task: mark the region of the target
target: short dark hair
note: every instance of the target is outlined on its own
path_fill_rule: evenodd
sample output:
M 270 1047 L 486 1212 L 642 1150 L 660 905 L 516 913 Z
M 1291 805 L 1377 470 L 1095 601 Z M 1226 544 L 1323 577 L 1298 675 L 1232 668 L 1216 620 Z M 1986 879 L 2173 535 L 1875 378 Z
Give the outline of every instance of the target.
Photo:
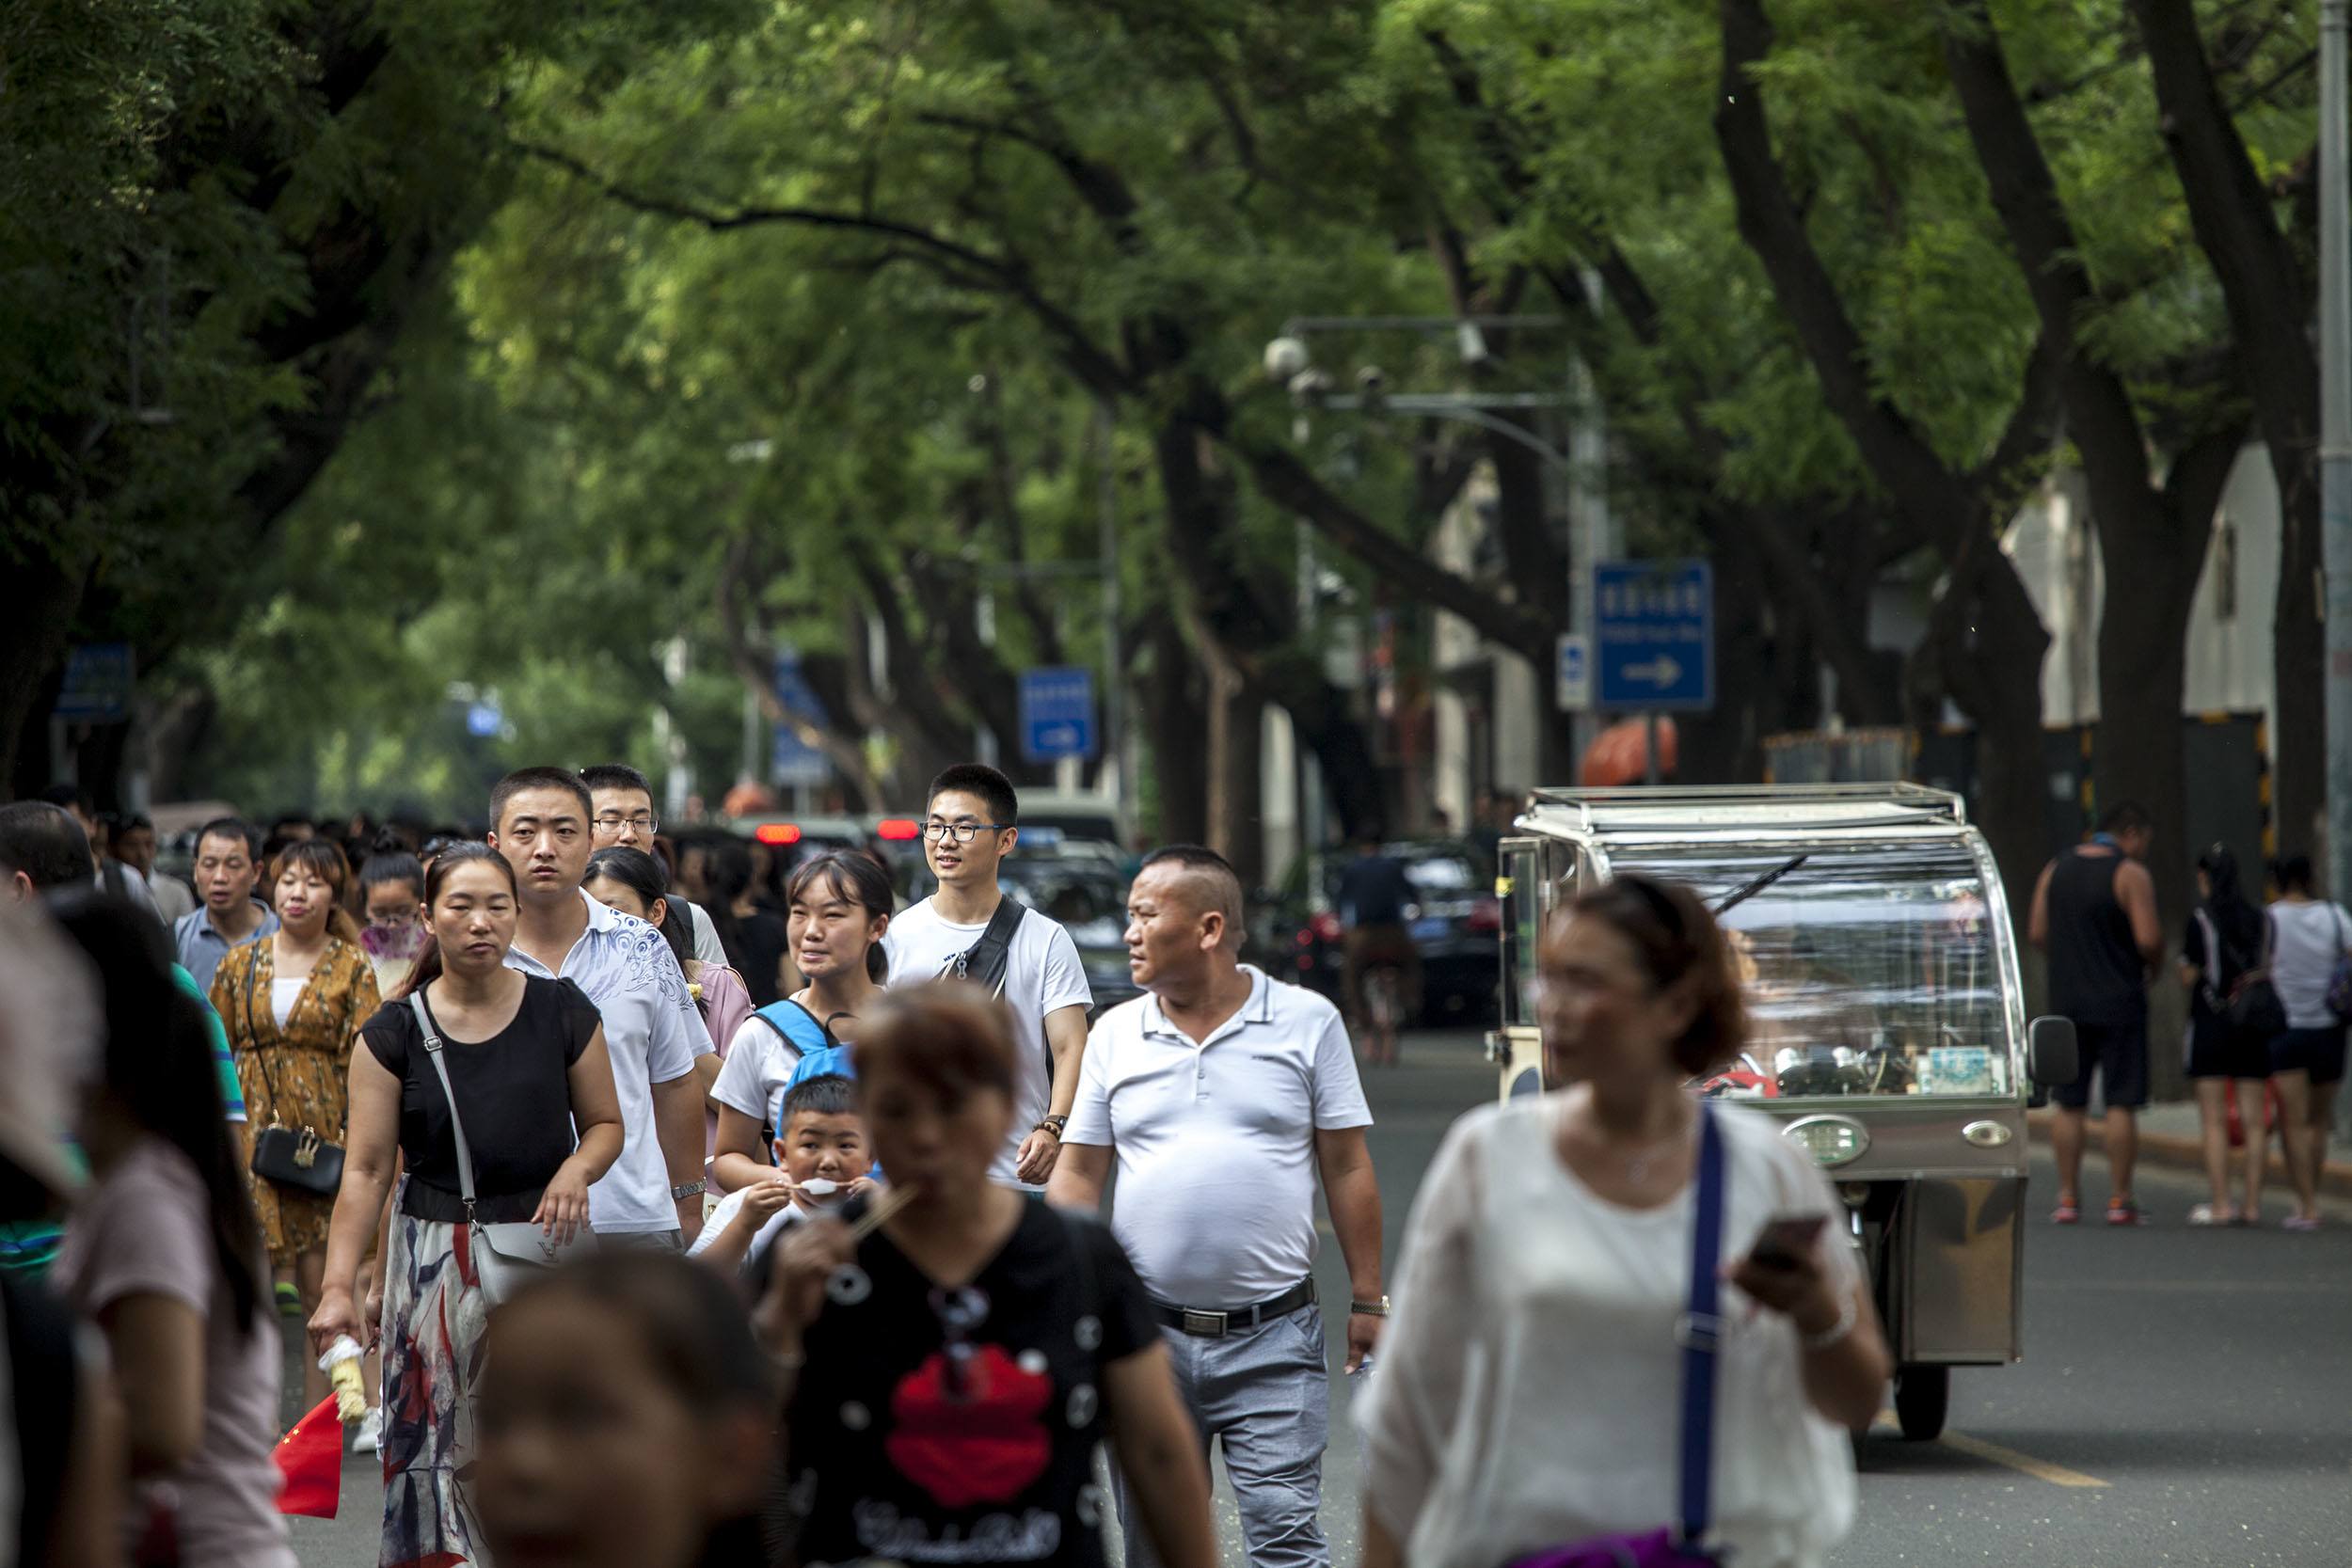
M 784 1098 L 781 1115 L 786 1129 L 797 1115 L 852 1115 L 857 1113 L 855 1084 L 850 1077 L 837 1073 L 814 1074 L 790 1087 Z
M 1615 877 L 1578 896 L 1547 930 L 1542 945 L 1547 954 L 1572 918 L 1593 918 L 1609 925 L 1629 945 L 1656 990 L 1690 981 L 1696 1010 L 1687 1030 L 1671 1045 L 1670 1055 L 1684 1075 L 1697 1076 L 1736 1057 L 1746 1042 L 1746 1013 L 1728 940 L 1708 908 L 1689 886 L 1630 872 Z
M 575 798 L 580 809 L 583 826 L 593 813 L 593 801 L 588 788 L 576 774 L 552 765 L 521 768 L 509 773 L 494 785 L 489 798 L 490 827 L 493 832 L 501 829 L 504 812 L 517 794 L 533 790 L 560 790 L 567 792 Z
M 2114 834 L 2153 830 L 2153 820 L 2149 812 L 2137 802 L 2122 801 L 2105 811 L 2098 820 L 2098 832 Z
M 926 809 L 942 794 L 950 791 L 971 794 L 984 800 L 994 822 L 1000 826 L 1018 826 L 1018 801 L 1015 790 L 1006 775 L 994 768 L 979 763 L 961 763 L 946 768 L 931 782 L 925 797 Z
M 2275 862 L 2273 868 L 2274 879 L 2280 893 L 2296 892 L 2311 894 L 2316 889 L 2316 879 L 2313 862 L 2309 853 L 2296 852 L 2281 857 Z
M 1164 864 L 1179 866 L 1193 876 L 1206 879 L 1216 888 L 1216 899 L 1198 912 L 1219 912 L 1227 920 L 1229 941 L 1239 943 L 1246 916 L 1246 895 L 1237 872 L 1227 858 L 1211 848 L 1194 844 L 1176 844 L 1154 849 L 1142 860 L 1138 872 Z
M 262 858 L 262 836 L 253 826 L 242 818 L 228 816 L 214 819 L 205 823 L 198 832 L 196 844 L 199 853 L 204 840 L 213 837 L 235 838 L 243 844 L 249 858 L 257 862 Z
M 644 793 L 651 800 L 654 794 L 650 782 L 643 772 L 626 764 L 609 763 L 581 768 L 579 776 L 581 784 L 591 791 L 601 789 L 632 790 Z
M 424 872 L 421 860 L 404 850 L 373 854 L 366 859 L 359 872 L 359 881 L 363 891 L 378 886 L 402 881 L 410 882 L 421 899 L 424 886 Z
M 0 806 L 0 867 L 24 875 L 37 891 L 45 891 L 91 881 L 92 867 L 87 837 L 78 821 L 64 806 L 43 800 L 22 800 Z
M 496 1315 L 490 1333 L 519 1332 L 498 1324 L 526 1324 L 531 1305 L 569 1297 L 612 1313 L 627 1324 L 627 1340 L 641 1352 L 667 1392 L 699 1418 L 748 1412 L 771 1417 L 773 1364 L 755 1339 L 747 1310 L 734 1285 L 718 1272 L 676 1254 L 610 1247 L 596 1250 L 558 1269 L 531 1271 L 532 1276 Z M 495 1369 L 504 1361 L 493 1345 L 485 1366 Z
M 37 800 L 80 815 L 95 816 L 94 802 L 87 791 L 74 784 L 61 782 L 51 785 L 40 792 Z

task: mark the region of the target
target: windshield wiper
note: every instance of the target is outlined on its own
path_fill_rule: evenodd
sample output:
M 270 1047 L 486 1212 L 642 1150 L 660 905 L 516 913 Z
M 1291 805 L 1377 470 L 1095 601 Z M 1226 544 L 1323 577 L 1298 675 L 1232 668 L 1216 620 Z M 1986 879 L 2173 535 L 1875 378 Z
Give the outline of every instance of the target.
M 1810 858 L 1809 853 L 1800 853 L 1782 864 L 1769 871 L 1741 886 L 1712 906 L 1710 912 L 1719 917 L 1732 908 L 1763 891 L 1806 863 Z

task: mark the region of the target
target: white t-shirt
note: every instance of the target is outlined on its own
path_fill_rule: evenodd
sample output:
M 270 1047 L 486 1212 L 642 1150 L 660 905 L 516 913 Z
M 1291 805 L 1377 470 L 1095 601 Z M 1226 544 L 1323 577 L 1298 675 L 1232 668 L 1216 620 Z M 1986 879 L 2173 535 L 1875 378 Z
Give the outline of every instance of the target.
M 708 1250 L 738 1216 L 745 1201 L 748 1187 L 729 1194 L 718 1203 L 707 1216 L 694 1242 L 687 1247 L 687 1257 L 696 1257 Z M 803 1217 L 797 1206 L 788 1202 L 764 1223 L 745 1250 L 743 1260 L 747 1263 L 761 1253 L 777 1239 L 787 1227 Z
M 1065 1142 L 1113 1147 L 1118 1169 L 1111 1227 L 1151 1294 L 1161 1303 L 1214 1310 L 1247 1307 L 1283 1294 L 1309 1275 L 1315 1256 L 1315 1132 L 1368 1126 L 1372 1121 L 1343 1022 L 1329 1000 L 1241 964 L 1253 988 L 1243 1006 L 1199 1045 L 1167 1020 L 1155 996 L 1146 994 L 1113 1008 L 1097 1022 L 1089 1040 Z
M 787 1086 L 804 1049 L 755 1012 L 745 1020 L 732 1037 L 709 1098 L 717 1103 L 737 1110 L 773 1130 L 783 1127 L 782 1103 Z
M 599 1010 L 622 1113 L 625 1148 L 609 1173 L 590 1188 L 592 1229 L 599 1233 L 658 1233 L 680 1228 L 655 1120 L 652 1087 L 688 1076 L 709 1043 L 674 952 L 660 932 L 644 921 L 613 910 L 580 893 L 588 916 L 587 927 L 562 962 L 561 977 L 574 980 Z M 508 950 L 506 964 L 528 974 L 557 977 L 517 944 Z
M 1693 1206 L 1691 1191 L 1655 1210 L 1632 1211 L 1600 1200 L 1559 1162 L 1552 1140 L 1559 1098 L 1533 1097 L 1476 1108 L 1455 1123 L 1423 1180 L 1406 1230 L 1379 1369 L 1353 1407 L 1365 1445 L 1364 1494 L 1417 1568 L 1489 1568 L 1552 1544 L 1671 1524 L 1677 1512 L 1680 1356 L 1675 1330 L 1686 1306 Z M 1717 1538 L 1742 1568 L 1815 1568 L 1851 1527 L 1857 1498 L 1847 1433 L 1813 1411 L 1804 1395 L 1796 1330 L 1787 1316 L 1760 1311 L 1725 1283 L 1718 1307 L 1728 1327 L 1717 1361 L 1711 1507 Z M 1721 1258 L 1741 1259 L 1775 1214 L 1828 1213 L 1820 1254 L 1837 1291 L 1851 1291 L 1858 1276 L 1838 1203 L 1822 1174 L 1761 1113 L 1719 1104 L 1726 1159 Z
M 2271 948 L 2270 975 L 2291 1029 L 2331 1028 L 2339 1023 L 2326 1006 L 2326 995 L 2338 961 L 2352 944 L 2352 916 L 2337 904 L 2318 901 L 2296 903 L 2279 901 L 2268 906 Z
M 1003 998 L 1012 1014 L 1017 1072 L 1015 1116 L 1009 1141 L 991 1167 L 992 1180 L 1019 1187 L 1015 1173 L 1018 1147 L 1050 1108 L 1051 1064 L 1042 1023 L 1046 1016 L 1066 1006 L 1090 1007 L 1092 997 L 1076 947 L 1063 926 L 1032 910 L 1025 912 L 1009 944 Z M 952 958 L 971 948 L 986 931 L 986 924 L 954 925 L 941 918 L 928 897 L 893 919 L 884 938 L 891 987 L 936 979 Z

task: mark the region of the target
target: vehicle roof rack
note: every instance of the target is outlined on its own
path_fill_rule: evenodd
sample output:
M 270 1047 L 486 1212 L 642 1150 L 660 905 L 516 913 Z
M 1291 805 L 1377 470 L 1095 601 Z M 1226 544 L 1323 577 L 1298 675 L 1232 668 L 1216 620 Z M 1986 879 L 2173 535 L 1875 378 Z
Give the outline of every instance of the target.
M 1906 822 L 1965 824 L 1965 805 L 1958 794 L 1907 782 L 1582 788 L 1551 787 L 1533 789 L 1521 816 L 1541 820 L 1556 812 L 1568 816 L 1568 825 L 1584 830 L 1617 828 L 1659 831 L 1698 814 L 1714 816 L 1718 824 L 1753 815 L 1753 820 L 1808 825 L 1888 825 Z

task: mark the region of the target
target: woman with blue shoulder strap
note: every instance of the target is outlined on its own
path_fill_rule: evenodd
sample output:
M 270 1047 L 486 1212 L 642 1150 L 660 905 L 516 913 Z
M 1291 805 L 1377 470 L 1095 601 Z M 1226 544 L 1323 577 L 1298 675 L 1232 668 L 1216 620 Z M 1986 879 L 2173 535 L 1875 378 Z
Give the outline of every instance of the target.
M 1723 928 L 1689 888 L 1625 875 L 1584 895 L 1547 931 L 1538 958 L 1547 1076 L 1570 1087 L 1482 1108 L 1458 1120 L 1426 1176 L 1406 1229 L 1381 1366 L 1354 1407 L 1365 1442 L 1365 1568 L 1818 1568 L 1852 1521 L 1857 1495 L 1847 1432 L 1867 1427 L 1879 1408 L 1890 1365 L 1867 1289 L 1842 1233 L 1842 1209 L 1819 1169 L 1762 1115 L 1692 1095 L 1688 1082 L 1737 1055 L 1745 1040 L 1744 1009 Z
M 711 1173 L 716 1188 L 729 1193 L 771 1175 L 770 1138 L 780 1124 L 781 1100 L 791 1084 L 818 1070 L 853 1076 L 845 1041 L 855 1035 L 855 1019 L 880 993 L 888 966 L 881 944 L 896 905 L 888 874 L 869 854 L 840 849 L 814 857 L 795 870 L 787 886 L 789 953 L 806 983 L 801 991 L 755 1011 L 736 1033 L 710 1097 L 719 1117 Z

